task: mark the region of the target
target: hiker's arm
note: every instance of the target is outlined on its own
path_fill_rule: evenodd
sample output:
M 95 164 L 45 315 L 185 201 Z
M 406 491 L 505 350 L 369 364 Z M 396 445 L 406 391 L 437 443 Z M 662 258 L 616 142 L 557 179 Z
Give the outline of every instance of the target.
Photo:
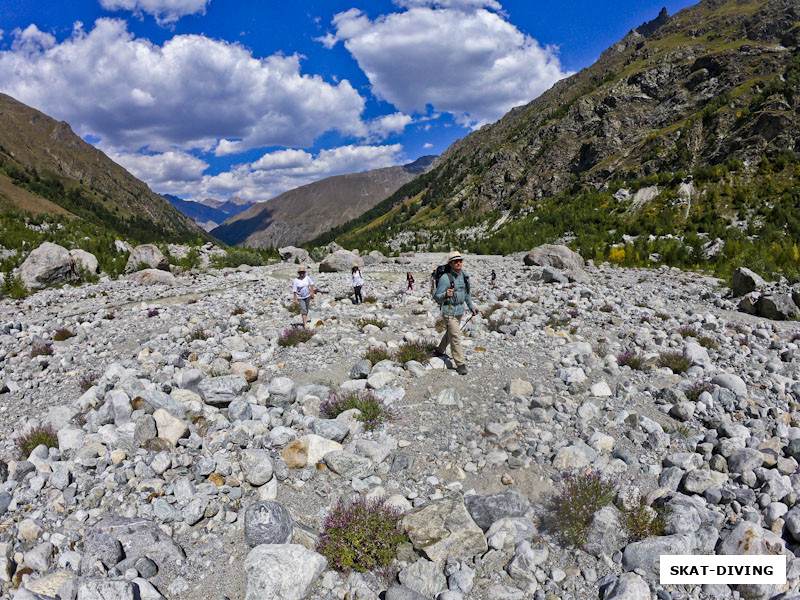
M 310 286 L 311 296 L 311 298 L 314 299 L 315 295 L 315 291 L 314 286 L 312 283 Z
M 297 296 L 297 292 L 295 291 L 293 291 L 294 302 L 295 304 L 299 304 Z
M 446 296 L 446 293 L 449 288 L 449 278 L 446 276 L 442 276 L 439 280 L 438 284 L 434 293 L 434 299 L 440 302 L 443 301 Z

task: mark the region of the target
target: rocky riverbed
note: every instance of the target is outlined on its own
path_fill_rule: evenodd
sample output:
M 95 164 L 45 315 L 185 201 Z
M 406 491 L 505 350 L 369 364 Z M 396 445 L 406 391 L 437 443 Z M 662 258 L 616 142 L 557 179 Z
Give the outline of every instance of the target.
M 644 599 L 793 597 L 800 585 L 800 471 L 800 325 L 794 321 L 772 321 L 742 313 L 718 279 L 672 269 L 634 270 L 591 265 L 567 271 L 524 264 L 520 257 L 466 257 L 476 303 L 490 318 L 477 317 L 466 327 L 467 376 L 456 375 L 448 359 L 401 365 L 386 360 L 370 368 L 359 361 L 368 346 L 394 349 L 406 340 L 436 339 L 437 305 L 428 297 L 427 275 L 441 256 L 421 255 L 364 267 L 365 294 L 378 301 L 355 306 L 346 298 L 348 274 L 311 272 L 319 292 L 309 315 L 317 334 L 295 347 L 278 346 L 279 336 L 300 318 L 289 314 L 291 264 L 178 274 L 173 285 L 141 285 L 125 280 L 43 290 L 25 299 L 0 303 L 0 459 L 0 584 L 4 597 L 81 599 L 378 599 Z M 325 517 L 338 500 L 356 495 L 382 499 L 403 512 L 411 543 L 401 547 L 394 576 L 336 572 L 313 550 Z M 597 512 L 583 550 L 568 545 L 553 522 L 551 501 L 565 471 L 596 469 L 620 483 L 619 507 L 635 496 L 667 512 L 663 534 L 635 541 L 626 534 L 615 505 Z M 661 586 L 658 582 L 658 554 L 745 552 L 787 555 L 787 586 Z M 368 387 L 402 416 L 369 433 L 347 413 L 333 421 L 320 418 L 320 404 L 329 393 Z M 57 434 L 57 447 L 38 446 L 27 460 L 19 460 L 18 438 L 47 425 Z M 680 375 L 658 364 L 661 355 L 678 353 L 692 366 Z M 292 443 L 311 459 L 303 468 L 286 465 Z M 617 364 L 623 352 L 642 358 L 641 370 Z M 405 292 L 405 271 L 414 272 L 418 290 Z M 384 328 L 356 325 L 365 316 L 385 321 Z M 75 334 L 59 342 L 53 338 L 60 329 Z M 488 281 L 492 268 L 499 274 L 494 288 Z

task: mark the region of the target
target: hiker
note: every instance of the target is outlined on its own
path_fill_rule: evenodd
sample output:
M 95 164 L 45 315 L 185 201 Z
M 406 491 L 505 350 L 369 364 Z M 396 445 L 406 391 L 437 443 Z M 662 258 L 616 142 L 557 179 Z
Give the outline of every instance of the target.
M 311 300 L 315 298 L 314 283 L 310 277 L 306 275 L 307 269 L 302 266 L 297 269 L 298 277 L 294 279 L 292 288 L 294 297 L 295 304 L 299 306 L 303 322 L 303 327 L 307 329 L 307 316 Z
M 407 291 L 413 291 L 414 280 L 413 276 L 410 271 L 406 273 L 407 283 Z
M 496 273 L 494 269 L 493 270 L 492 268 L 490 277 L 491 283 L 491 287 L 494 288 L 495 286 L 495 282 L 497 277 Z
M 472 301 L 468 274 L 463 271 L 463 257 L 459 252 L 453 251 L 447 256 L 448 264 L 439 277 L 433 297 L 441 306 L 441 312 L 445 322 L 445 332 L 436 350 L 437 354 L 444 355 L 449 343 L 457 372 L 461 375 L 467 375 L 467 370 L 462 349 L 460 322 L 465 310 L 464 303 L 474 315 L 478 312 Z M 438 269 L 432 275 L 432 280 L 440 270 Z
M 354 301 L 356 305 L 363 301 L 361 290 L 364 283 L 364 279 L 360 271 L 359 265 L 357 263 L 353 265 L 351 273 L 351 287 L 353 288 L 354 296 Z

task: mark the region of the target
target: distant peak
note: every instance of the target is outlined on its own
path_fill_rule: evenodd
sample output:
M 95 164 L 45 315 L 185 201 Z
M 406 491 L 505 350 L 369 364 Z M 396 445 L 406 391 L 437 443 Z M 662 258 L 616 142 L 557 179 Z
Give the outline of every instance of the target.
M 438 157 L 434 155 L 427 155 L 420 157 L 411 163 L 402 166 L 404 170 L 409 173 L 421 173 L 427 170 Z
M 661 27 L 668 21 L 670 16 L 665 6 L 663 7 L 656 18 L 650 21 L 644 23 L 636 29 L 638 33 L 646 37 L 651 35 Z

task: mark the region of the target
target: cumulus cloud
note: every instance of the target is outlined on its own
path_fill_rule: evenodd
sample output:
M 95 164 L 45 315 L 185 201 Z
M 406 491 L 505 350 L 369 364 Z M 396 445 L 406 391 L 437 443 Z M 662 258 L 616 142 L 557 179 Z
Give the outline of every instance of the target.
M 235 165 L 228 170 L 217 174 L 203 174 L 208 167 L 204 161 L 186 153 L 174 152 L 146 155 L 131 153 L 112 154 L 113 158 L 141 179 L 149 183 L 154 191 L 199 200 L 209 197 L 224 198 L 236 196 L 253 201 L 265 201 L 293 188 L 332 176 L 397 165 L 402 163 L 403 147 L 399 144 L 386 145 L 349 145 L 319 151 L 316 155 L 300 149 L 287 149 L 269 152 L 252 162 Z
M 407 126 L 413 122 L 413 118 L 401 112 L 397 112 L 392 114 L 382 116 L 375 119 L 370 123 L 369 128 L 370 132 L 374 138 L 381 140 L 393 134 L 400 134 Z
M 154 151 L 204 149 L 223 154 L 267 146 L 303 147 L 311 145 L 318 136 L 332 130 L 348 136 L 367 137 L 367 126 L 361 119 L 365 101 L 346 79 L 334 85 L 317 76 L 301 74 L 299 55 L 258 58 L 241 45 L 198 35 L 177 35 L 160 46 L 132 35 L 120 19 L 99 19 L 88 33 L 77 23 L 70 37 L 61 42 L 32 25 L 23 31 L 15 30 L 11 50 L 0 52 L 0 90 L 58 119 L 68 121 L 79 134 L 98 136 L 106 146 L 131 152 L 146 147 Z
M 513 107 L 531 101 L 559 79 L 567 75 L 562 69 L 555 48 L 541 46 L 536 40 L 520 31 L 500 14 L 486 8 L 499 9 L 498 2 L 482 0 L 402 0 L 398 3 L 408 10 L 379 17 L 373 20 L 356 8 L 335 15 L 332 23 L 335 31 L 318 40 L 329 48 L 341 41 L 356 60 L 370 81 L 374 93 L 407 114 L 428 112 L 430 105 L 436 110 L 453 114 L 461 124 L 477 126 L 496 120 Z
M 111 11 L 129 11 L 138 15 L 145 13 L 154 16 L 159 24 L 163 25 L 173 23 L 184 16 L 197 13 L 204 14 L 206 7 L 210 0 L 100 0 L 100 5 L 105 9 Z
M 127 152 L 109 154 L 113 160 L 124 167 L 136 177 L 145 181 L 154 189 L 159 189 L 166 193 L 170 190 L 183 188 L 187 182 L 198 180 L 209 166 L 206 162 L 186 152 L 169 151 L 164 153 L 154 154 L 131 153 Z

